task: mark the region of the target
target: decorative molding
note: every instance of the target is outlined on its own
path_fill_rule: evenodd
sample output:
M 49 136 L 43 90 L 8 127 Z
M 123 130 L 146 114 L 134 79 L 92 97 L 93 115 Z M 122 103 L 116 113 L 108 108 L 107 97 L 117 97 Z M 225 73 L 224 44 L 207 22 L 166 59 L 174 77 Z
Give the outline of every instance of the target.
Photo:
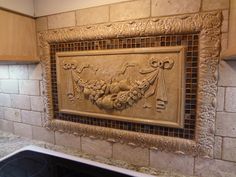
M 67 28 L 47 31 L 38 33 L 38 37 L 41 62 L 43 66 L 44 77 L 45 95 L 44 99 L 46 109 L 45 126 L 53 130 L 72 133 L 104 139 L 113 142 L 118 142 L 156 149 L 174 152 L 178 152 L 195 155 L 213 157 L 213 151 L 215 124 L 216 104 L 217 80 L 218 74 L 217 68 L 219 60 L 220 46 L 220 29 L 222 21 L 222 15 L 219 10 L 214 12 L 208 12 L 170 17 L 152 18 L 130 21 L 132 22 L 121 22 L 105 24 Z M 112 38 L 121 37 L 128 37 L 153 35 L 168 34 L 177 34 L 180 33 L 199 33 L 200 38 L 199 61 L 197 114 L 196 121 L 196 136 L 195 140 L 188 140 L 177 138 L 160 136 L 114 129 L 75 123 L 53 119 L 53 111 L 51 87 L 50 60 L 50 52 L 49 43 L 63 42 L 83 40 Z

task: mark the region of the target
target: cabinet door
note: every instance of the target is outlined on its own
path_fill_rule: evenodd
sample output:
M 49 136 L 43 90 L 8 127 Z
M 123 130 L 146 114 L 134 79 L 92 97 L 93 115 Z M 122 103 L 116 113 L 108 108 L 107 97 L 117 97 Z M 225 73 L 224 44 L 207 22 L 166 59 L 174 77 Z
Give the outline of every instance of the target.
M 22 61 L 35 61 L 37 60 L 36 55 L 36 39 L 35 24 L 35 20 L 32 18 L 25 16 L 17 14 L 3 10 L 0 10 L 0 61 L 17 61 L 15 62 Z

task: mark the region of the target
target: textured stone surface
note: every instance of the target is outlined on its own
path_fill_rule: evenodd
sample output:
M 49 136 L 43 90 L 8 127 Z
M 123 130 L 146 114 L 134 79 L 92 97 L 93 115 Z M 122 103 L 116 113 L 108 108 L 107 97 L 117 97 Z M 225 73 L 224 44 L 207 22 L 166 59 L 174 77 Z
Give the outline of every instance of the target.
M 229 112 L 236 112 L 236 87 L 227 87 L 226 89 L 225 104 L 225 110 Z
M 222 112 L 218 112 L 216 118 L 216 134 L 221 136 L 225 136 L 236 137 L 236 113 L 230 113 Z
M 229 0 L 203 0 L 202 3 L 202 10 L 206 11 L 211 10 L 221 9 L 225 9 L 229 8 Z
M 42 126 L 42 122 L 41 118 L 42 116 L 40 112 L 28 111 L 22 110 L 21 113 L 22 122 L 27 124 L 39 126 Z
M 18 109 L 9 108 L 5 108 L 4 111 L 4 116 L 6 120 L 14 121 L 17 122 L 21 122 L 21 117 L 20 110 Z
M 19 86 L 20 94 L 34 95 L 38 95 L 40 94 L 39 85 L 39 81 L 35 80 L 23 80 L 19 81 Z
M 9 69 L 8 65 L 0 65 L 0 79 L 8 79 L 9 77 Z
M 14 108 L 23 109 L 30 110 L 30 97 L 26 95 L 17 95 L 13 94 L 15 95 L 11 95 L 11 100 L 13 109 Z
M 19 91 L 19 87 L 18 80 L 0 80 L 0 91 L 6 93 L 18 93 Z
M 221 60 L 219 67 L 219 81 L 218 85 L 221 86 L 236 86 L 236 76 L 235 78 L 236 72 L 236 61 L 226 61 L 228 62 Z
M 221 31 L 224 33 L 228 32 L 229 22 L 229 10 L 223 10 L 222 12 L 223 16 L 223 20 L 222 24 Z
M 222 158 L 223 160 L 227 160 L 236 162 L 236 138 L 223 138 L 223 147 Z
M 149 151 L 147 148 L 133 147 L 128 145 L 117 143 L 116 142 L 113 146 L 113 158 L 116 159 L 126 161 L 132 164 L 138 165 L 141 166 L 148 166 L 149 164 Z
M 14 133 L 21 136 L 32 139 L 32 127 L 29 125 L 21 123 L 14 122 Z
M 53 29 L 67 27 L 75 26 L 75 12 L 68 12 L 64 13 L 48 16 L 48 29 Z
M 41 64 L 36 64 L 38 65 L 29 65 L 29 69 L 28 67 L 29 71 L 29 79 L 43 80 L 42 79 L 42 69 Z
M 43 98 L 40 96 L 30 96 L 31 104 L 31 109 L 35 111 L 43 111 L 44 109 Z
M 10 95 L 8 94 L 0 93 L 0 106 L 4 106 L 9 107 L 11 106 L 11 102 Z
M 150 15 L 150 1 L 148 0 L 137 0 L 139 1 L 134 1 L 122 3 L 116 4 L 110 6 L 110 21 L 119 21 L 135 19 L 149 17 Z
M 28 66 L 26 65 L 9 65 L 9 70 L 10 78 L 13 79 L 28 79 Z
M 81 145 L 80 136 L 76 136 L 71 134 L 65 133 L 55 132 L 55 141 L 56 145 L 58 145 L 74 148 L 78 150 L 81 150 Z
M 224 103 L 225 91 L 224 87 L 218 87 L 217 96 L 217 111 L 223 111 L 224 109 Z
M 40 17 L 36 19 L 36 30 L 39 31 L 44 31 L 48 29 L 48 24 L 47 26 L 48 21 L 47 23 L 47 17 Z
M 223 53 L 228 47 L 228 33 L 222 33 L 221 38 L 221 53 Z
M 84 25 L 100 23 L 108 22 L 109 20 L 109 6 L 99 6 L 101 7 L 96 7 L 92 8 L 77 10 L 76 13 L 76 24 L 79 25 Z
M 33 139 L 47 142 L 54 144 L 55 140 L 54 142 L 54 132 L 52 131 L 47 130 L 46 128 L 33 126 L 32 125 Z
M 152 16 L 162 16 L 178 14 L 190 13 L 199 12 L 200 10 L 201 0 L 163 0 L 152 0 L 151 4 L 152 4 L 151 10 Z
M 235 177 L 236 175 L 236 163 L 235 163 L 219 160 L 206 159 L 200 158 L 196 158 L 195 163 L 195 175 L 197 175 L 199 177 Z
M 112 156 L 112 144 L 106 141 L 102 140 L 93 139 L 86 137 L 81 137 L 81 142 L 82 152 L 89 153 L 87 154 L 92 154 L 97 156 L 101 156 L 107 158 L 111 158 Z
M 150 166 L 158 169 L 175 171 L 176 172 L 180 172 L 187 175 L 193 175 L 194 165 L 194 158 L 186 155 L 176 154 L 158 151 L 151 150 L 150 153 Z
M 13 133 L 14 130 L 13 126 L 13 122 L 12 121 L 4 120 L 0 119 L 0 130 Z
M 222 155 L 222 137 L 218 136 L 215 136 L 214 151 L 214 158 L 219 159 L 221 159 Z

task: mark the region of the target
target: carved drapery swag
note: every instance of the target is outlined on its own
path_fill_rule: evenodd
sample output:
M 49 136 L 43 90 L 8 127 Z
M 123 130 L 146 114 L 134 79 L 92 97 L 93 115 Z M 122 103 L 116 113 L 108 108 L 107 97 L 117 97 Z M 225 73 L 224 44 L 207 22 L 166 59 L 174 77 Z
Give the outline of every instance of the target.
M 114 23 L 59 29 L 46 31 L 38 33 L 39 46 L 40 52 L 40 57 L 43 68 L 44 76 L 43 80 L 45 93 L 44 99 L 46 109 L 45 126 L 54 130 L 103 139 L 113 142 L 120 142 L 132 145 L 173 152 L 180 152 L 188 154 L 213 157 L 213 152 L 216 105 L 217 79 L 217 67 L 219 59 L 221 26 L 222 20 L 222 14 L 218 11 L 213 12 L 207 12 L 195 14 L 182 15 L 173 17 L 168 17 L 152 18 Z M 129 37 L 153 35 L 187 33 L 194 33 L 199 31 L 199 58 L 198 91 L 197 95 L 198 99 L 197 104 L 196 131 L 195 140 L 187 140 L 178 138 L 147 134 L 107 128 L 87 125 L 54 119 L 53 118 L 53 111 L 51 87 L 50 56 L 50 48 L 49 43 L 63 42 L 81 40 L 103 39 L 121 37 Z

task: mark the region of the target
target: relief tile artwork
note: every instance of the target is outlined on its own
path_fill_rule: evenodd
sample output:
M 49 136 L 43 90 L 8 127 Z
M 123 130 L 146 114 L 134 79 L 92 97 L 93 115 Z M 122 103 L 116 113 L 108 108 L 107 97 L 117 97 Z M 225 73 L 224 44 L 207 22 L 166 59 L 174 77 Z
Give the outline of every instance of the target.
M 84 116 L 89 116 L 134 122 L 138 122 L 157 125 L 163 125 L 173 127 L 183 127 L 184 103 L 184 77 L 185 49 L 181 47 L 149 48 L 131 49 L 109 50 L 82 52 L 69 52 L 57 53 L 57 74 L 59 97 L 59 112 L 76 114 Z

